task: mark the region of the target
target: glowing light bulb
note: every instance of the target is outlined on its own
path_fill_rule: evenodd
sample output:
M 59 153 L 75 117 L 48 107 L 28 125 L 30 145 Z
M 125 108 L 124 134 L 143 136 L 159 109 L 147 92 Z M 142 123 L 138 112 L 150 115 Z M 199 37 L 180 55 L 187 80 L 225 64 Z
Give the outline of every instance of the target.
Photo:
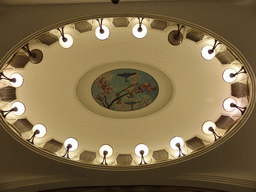
M 14 87 L 18 87 L 22 86 L 23 82 L 23 78 L 22 75 L 19 74 L 19 73 L 15 73 L 13 74 L 8 78 L 13 79 L 15 79 L 15 82 L 10 82 L 10 84 Z
M 109 37 L 110 33 L 110 31 L 107 26 L 103 25 L 101 26 L 103 27 L 98 26 L 95 31 L 95 34 L 98 39 L 103 40 L 107 39 Z
M 142 23 L 140 28 L 140 24 L 136 24 L 133 28 L 132 31 L 133 35 L 137 38 L 144 38 L 146 36 L 147 32 L 147 27 L 143 24 Z
M 34 133 L 37 129 L 39 132 L 39 133 L 35 135 L 35 136 L 40 138 L 44 136 L 45 136 L 46 132 L 46 127 L 44 125 L 40 124 L 36 124 L 35 126 L 34 124 L 33 131 Z
M 143 157 L 147 156 L 149 152 L 149 147 L 148 149 L 147 145 L 143 144 L 138 144 L 135 148 L 135 154 L 139 157 L 141 157 L 142 155 L 141 156 L 141 151 L 143 151 L 143 156 Z
M 59 42 L 62 47 L 65 48 L 70 48 L 73 44 L 73 40 L 72 36 L 68 34 L 64 34 L 64 39 L 62 36 L 59 38 Z
M 178 136 L 174 137 L 173 137 L 170 142 L 170 147 L 174 150 L 179 150 L 179 147 L 177 145 L 178 143 L 181 149 L 184 145 L 184 140 L 180 137 L 176 137 Z
M 203 47 L 203 49 L 201 50 L 201 54 L 204 59 L 209 60 L 213 59 L 215 56 L 215 50 L 212 51 L 213 47 L 211 46 L 207 46 Z
M 234 107 L 231 107 L 232 102 L 234 104 L 236 104 L 236 100 L 232 98 L 228 98 L 224 100 L 223 105 L 224 110 L 228 111 L 229 112 L 233 111 L 237 108 Z
M 72 146 L 69 148 L 69 151 L 75 151 L 78 147 L 78 141 L 76 139 L 72 138 L 67 138 L 64 143 L 64 147 L 67 148 L 69 144 L 70 145 Z
M 106 159 L 107 158 L 109 157 L 112 156 L 113 152 L 113 148 L 109 145 L 102 145 L 99 150 L 99 154 L 103 157 L 104 157 L 104 151 L 107 151 Z
M 237 77 L 238 76 L 234 75 L 236 72 L 236 70 L 232 69 L 226 69 L 223 73 L 223 77 L 224 81 L 228 82 L 229 83 L 235 81 Z
M 11 107 L 13 110 L 13 108 L 17 108 L 17 111 L 16 111 L 11 112 L 15 115 L 20 115 L 24 114 L 25 110 L 25 107 L 23 103 L 19 102 L 14 102 Z
M 202 130 L 205 134 L 209 135 L 214 133 L 208 129 L 211 128 L 214 130 L 216 129 L 216 126 L 214 122 L 210 121 L 206 121 L 202 126 Z

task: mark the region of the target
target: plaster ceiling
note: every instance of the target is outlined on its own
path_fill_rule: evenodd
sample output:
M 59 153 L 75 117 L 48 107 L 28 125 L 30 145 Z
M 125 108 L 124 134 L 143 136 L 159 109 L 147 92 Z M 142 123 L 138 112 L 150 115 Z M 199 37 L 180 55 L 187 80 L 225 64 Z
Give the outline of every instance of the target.
M 115 154 L 107 161 L 112 162 L 118 154 L 134 154 L 134 147 L 140 143 L 144 143 L 150 148 L 150 154 L 146 159 L 151 162 L 151 156 L 153 151 L 165 149 L 169 153 L 173 153 L 171 159 L 177 155 L 169 146 L 170 139 L 177 136 L 181 137 L 186 141 L 196 136 L 203 139 L 207 145 L 213 142 L 214 137 L 203 133 L 201 128 L 203 123 L 209 120 L 215 122 L 222 114 L 231 115 L 222 108 L 223 101 L 230 96 L 231 89 L 230 84 L 225 82 L 222 77 L 223 71 L 231 66 L 222 64 L 216 57 L 209 61 L 204 59 L 201 54 L 202 48 L 207 45 L 213 45 L 214 39 L 206 35 L 204 40 L 197 43 L 185 38 L 180 46 L 172 46 L 167 39 L 169 33 L 173 30 L 177 30 L 177 25 L 169 21 L 167 28 L 163 30 L 151 29 L 150 24 L 154 19 L 145 19 L 144 23 L 148 29 L 148 33 L 144 39 L 135 38 L 131 32 L 133 27 L 137 22 L 137 18 L 130 18 L 131 22 L 128 26 L 118 28 L 113 25 L 110 18 L 106 18 L 103 24 L 109 27 L 111 35 L 107 40 L 98 40 L 94 32 L 98 24 L 95 20 L 89 20 L 92 25 L 92 31 L 81 33 L 73 29 L 71 25 L 65 27 L 65 33 L 72 35 L 75 44 L 69 49 L 63 49 L 57 42 L 49 46 L 31 42 L 29 45 L 31 50 L 39 49 L 44 53 L 43 61 L 35 65 L 28 63 L 24 69 L 14 69 L 25 78 L 22 87 L 17 89 L 17 100 L 22 102 L 26 107 L 26 113 L 21 117 L 26 117 L 33 125 L 40 123 L 46 126 L 47 130 L 46 137 L 35 139 L 35 143 L 38 147 L 52 138 L 63 143 L 69 136 L 78 140 L 79 146 L 77 150 L 71 153 L 72 160 L 85 150 L 97 152 L 100 146 L 104 144 L 112 145 Z M 153 76 L 157 82 L 160 89 L 156 100 L 143 109 L 126 112 L 115 111 L 104 108 L 96 103 L 91 94 L 91 88 L 94 81 L 105 72 L 120 68 L 128 68 L 141 70 Z M 241 64 L 235 60 L 231 67 L 239 69 Z M 236 119 L 240 117 L 238 109 L 231 118 Z M 185 35 L 191 28 L 187 25 L 182 31 Z M 225 45 L 219 45 L 218 50 L 226 49 Z M 217 133 L 222 136 L 225 132 L 219 129 Z M 190 154 L 189 148 L 184 148 L 186 154 Z M 243 80 L 245 76 L 239 75 L 239 81 Z M 59 36 L 59 32 L 55 30 L 51 31 Z M 24 137 L 30 137 L 30 133 L 26 133 Z M 79 80 L 85 77 L 81 84 Z M 57 153 L 62 155 L 63 150 Z M 101 160 L 100 156 L 95 163 Z M 134 156 L 134 160 L 139 159 Z
M 244 178 L 246 178 L 250 176 L 247 173 L 245 169 L 244 172 L 242 171 L 239 172 L 240 176 Z M 49 84 L 53 83 L 48 79 L 54 78 L 52 77 L 56 74 L 50 73 L 47 79 L 48 80 L 49 80 Z M 60 53 L 63 51 L 65 51 L 61 49 L 56 47 L 57 53 L 54 54 L 62 54 Z M 53 58 L 51 59 L 54 59 L 54 55 L 52 52 L 51 54 L 49 50 L 48 52 L 49 53 L 44 55 L 50 55 L 48 56 Z M 145 61 L 142 63 L 148 63 L 153 61 L 150 60 L 146 60 L 150 58 L 144 57 Z M 140 58 L 138 55 L 137 57 L 135 53 L 134 55 L 135 59 L 133 60 L 136 62 L 138 62 L 138 58 Z M 107 54 L 106 57 L 108 60 L 108 62 L 112 62 L 112 59 L 114 58 L 110 58 Z M 60 67 L 57 68 L 58 65 L 54 66 L 51 65 L 50 67 L 57 67 L 54 69 L 58 70 L 62 70 L 61 69 Z M 179 75 L 173 72 L 175 74 L 170 75 L 172 78 L 176 78 L 176 74 L 178 76 Z M 30 68 L 29 70 L 31 70 L 31 74 L 35 72 L 32 70 L 39 70 L 34 68 L 35 69 Z M 67 65 L 64 66 L 70 69 L 74 70 L 71 66 Z M 96 59 L 97 62 L 102 63 L 106 60 L 99 61 L 98 62 L 99 58 Z M 35 66 L 30 66 L 33 67 L 43 67 L 43 65 L 39 64 L 41 65 Z M 103 43 L 117 43 L 115 42 L 110 42 L 112 41 L 107 42 L 107 41 Z M 251 177 L 251 181 L 254 177 L 252 172 L 249 172 L 253 175 Z M 203 171 L 201 169 L 198 169 L 200 167 L 198 165 L 196 169 Z M 200 48 L 196 51 L 200 53 Z M 54 114 L 60 112 L 56 110 Z M 214 166 L 216 171 L 218 170 L 214 164 Z M 14 180 L 15 180 L 13 176 L 9 176 Z M 178 80 L 174 81 L 177 85 Z M 109 55 L 114 54 L 109 52 L 108 52 Z M 81 62 L 76 65 L 81 65 L 82 62 Z M 231 173 L 232 171 L 225 170 L 228 172 Z M 221 176 L 226 174 L 222 172 Z M 48 49 L 43 50 L 47 53 L 47 50 Z M 227 174 L 225 175 L 229 175 L 231 178 L 231 175 Z M 6 180 L 8 180 L 6 176 L 5 179 Z M 21 91 L 19 94 L 22 95 Z M 112 36 L 114 34 L 111 34 L 111 38 Z M 169 44 L 165 46 L 170 46 Z M 115 61 L 113 60 L 113 62 L 117 62 Z M 178 61 L 175 62 L 175 63 L 177 62 L 178 65 Z M 88 64 L 90 65 L 92 62 Z M 23 71 L 25 72 L 27 69 Z M 80 72 L 81 74 L 82 76 L 82 72 Z M 25 99 L 25 95 L 23 98 Z M 33 117 L 32 113 L 31 111 L 31 114 Z M 221 167 L 225 167 L 224 165 Z M 94 37 L 92 36 L 93 37 L 89 39 L 91 39 Z M 76 37 L 76 35 L 73 36 Z M 71 50 L 70 48 L 69 52 Z M 55 80 L 58 81 L 58 79 Z M 73 94 L 72 98 L 74 96 Z M 237 162 L 238 164 L 240 163 L 238 162 Z M 208 170 L 209 172 L 211 171 L 209 170 Z M 26 172 L 29 173 L 29 172 L 30 171 Z M 166 39 L 165 41 L 167 42 Z M 51 89 L 50 92 L 52 91 Z M 68 94 L 70 93 L 69 91 Z M 243 172 L 244 174 L 241 173 Z M 111 40 L 110 38 L 109 40 Z M 99 41 L 98 43 L 100 43 Z M 166 56 L 165 54 L 164 56 Z M 58 63 L 57 61 L 56 63 Z M 165 65 L 167 65 L 166 63 Z M 191 70 L 193 70 L 192 68 Z M 218 70 L 220 70 L 219 68 Z M 223 70 L 222 68 L 221 70 Z M 40 83 L 39 81 L 38 83 Z M 69 83 L 68 81 L 67 83 Z M 25 101 L 24 103 L 26 103 Z M 94 118 L 96 118 L 95 116 Z M 235 151 L 234 153 L 236 153 Z M 233 154 L 232 152 L 231 154 Z M 209 156 L 211 156 L 210 154 Z M 166 183 L 168 183 L 167 181 Z M 189 76 L 189 73 L 188 74 Z M 25 77 L 25 74 L 24 75 Z M 45 76 L 44 77 L 45 79 Z M 24 93 L 23 94 L 24 96 Z M 29 114 L 29 111 L 28 112 Z M 221 154 L 221 151 L 220 152 Z M 224 156 L 225 158 L 225 155 Z M 246 176 L 247 174 L 247 177 Z

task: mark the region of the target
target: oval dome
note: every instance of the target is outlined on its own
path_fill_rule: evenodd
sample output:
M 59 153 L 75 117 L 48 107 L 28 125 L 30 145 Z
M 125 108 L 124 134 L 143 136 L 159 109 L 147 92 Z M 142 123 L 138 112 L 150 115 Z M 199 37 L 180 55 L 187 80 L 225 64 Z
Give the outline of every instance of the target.
M 210 31 L 194 24 L 181 20 L 158 16 L 144 15 L 142 19 L 138 19 L 136 15 L 114 15 L 110 16 L 102 16 L 102 22 L 97 22 L 97 18 L 80 18 L 54 25 L 34 34 L 31 38 L 20 42 L 20 47 L 9 54 L 8 58 L 1 63 L 2 71 L 1 80 L 6 85 L 2 87 L 1 110 L 6 129 L 18 135 L 19 141 L 28 147 L 48 157 L 70 164 L 100 169 L 124 170 L 148 168 L 167 165 L 192 158 L 207 152 L 228 139 L 230 134 L 239 129 L 241 125 L 250 116 L 254 95 L 252 81 L 254 77 L 249 65 L 242 55 L 229 42 Z M 95 31 L 101 24 L 107 27 L 110 31 L 108 38 L 103 41 L 98 39 L 95 35 Z M 135 38 L 132 32 L 134 26 L 139 24 L 147 27 L 147 34 L 142 38 Z M 25 79 L 21 87 L 12 87 L 11 82 L 15 81 L 10 78 L 13 73 L 19 74 Z M 48 132 L 39 138 L 33 128 L 35 124 L 43 124 Z M 135 147 L 142 143 L 148 147 L 146 157 L 141 151 L 141 157 L 135 154 Z M 26 109 L 24 114 L 17 115 L 18 108 L 12 108 L 12 104 L 17 101 L 22 102 Z M 104 145 L 113 147 L 113 155 L 99 154 L 99 148 Z M 68 42 L 64 34 L 72 36 L 72 46 L 62 48 L 63 43 Z M 228 97 L 233 99 L 227 106 L 235 110 L 227 110 L 223 107 L 223 103 Z M 75 140 L 76 151 L 72 147 L 72 143 L 63 144 L 68 137 Z M 170 138 L 181 138 L 184 143 L 173 143 L 170 148 Z M 231 71 L 229 76 L 233 81 L 226 81 L 226 70 Z M 206 126 L 204 122 L 211 122 L 211 126 Z M 103 157 L 106 164 L 102 165 Z

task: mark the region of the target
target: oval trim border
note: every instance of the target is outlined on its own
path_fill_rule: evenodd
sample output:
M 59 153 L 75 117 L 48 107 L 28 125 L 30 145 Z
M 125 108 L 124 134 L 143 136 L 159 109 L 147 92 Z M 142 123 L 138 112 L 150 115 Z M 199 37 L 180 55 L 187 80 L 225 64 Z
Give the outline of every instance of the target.
M 154 66 L 135 62 L 125 61 L 120 62 L 115 62 L 107 64 L 100 65 L 86 72 L 78 81 L 76 85 L 75 94 L 76 99 L 79 104 L 84 107 L 91 112 L 95 114 L 99 115 L 103 117 L 119 119 L 142 118 L 148 116 L 158 113 L 163 110 L 171 103 L 175 96 L 175 92 L 176 88 L 174 83 L 170 77 L 159 69 Z M 158 84 L 159 89 L 167 91 L 159 91 L 157 96 L 153 102 L 148 106 L 139 110 L 136 110 L 131 113 L 125 113 L 118 111 L 110 110 L 103 107 L 96 103 L 91 94 L 91 92 L 84 93 L 84 97 L 88 99 L 82 103 L 78 98 L 77 94 L 77 90 L 80 82 L 84 78 L 88 77 L 87 81 L 84 80 L 83 82 L 88 82 L 87 86 L 91 91 L 91 86 L 93 82 L 90 82 L 90 79 L 93 79 L 92 76 L 96 78 L 95 79 L 107 71 L 115 70 L 121 68 L 131 68 L 142 71 L 151 75 L 155 79 Z M 172 94 L 167 95 L 169 91 L 172 91 Z M 143 71 L 144 67 L 146 69 Z

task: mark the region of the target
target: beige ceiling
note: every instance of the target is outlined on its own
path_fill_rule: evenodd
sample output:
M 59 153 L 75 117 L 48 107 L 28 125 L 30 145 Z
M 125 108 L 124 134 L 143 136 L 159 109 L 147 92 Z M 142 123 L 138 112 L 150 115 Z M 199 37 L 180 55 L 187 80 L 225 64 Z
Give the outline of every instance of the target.
M 44 60 L 38 65 L 29 64 L 19 72 L 24 76 L 24 85 L 17 90 L 18 100 L 24 103 L 26 107 L 25 115 L 33 124 L 42 123 L 47 127 L 48 133 L 43 139 L 36 141 L 40 143 L 54 137 L 58 141 L 64 142 L 67 137 L 75 137 L 79 142 L 79 148 L 73 155 L 80 154 L 84 149 L 98 152 L 99 147 L 104 144 L 108 144 L 112 146 L 115 152 L 114 157 L 118 154 L 133 154 L 135 146 L 140 143 L 146 143 L 151 151 L 165 149 L 170 152 L 169 142 L 172 137 L 179 136 L 186 141 L 195 136 L 202 138 L 209 142 L 213 142 L 213 136 L 204 134 L 201 130 L 202 125 L 206 120 L 216 121 L 223 114 L 227 114 L 222 107 L 222 103 L 230 94 L 230 85 L 222 80 L 222 73 L 229 66 L 224 66 L 216 59 L 209 61 L 204 60 L 201 55 L 202 46 L 213 44 L 213 40 L 206 40 L 198 44 L 186 38 L 180 46 L 171 46 L 167 39 L 169 32 L 177 28 L 172 22 L 165 31 L 155 30 L 150 30 L 149 21 L 144 21 L 149 30 L 147 36 L 141 40 L 136 38 L 130 33 L 136 21 L 135 18 L 127 28 L 117 28 L 110 22 L 106 20 L 105 24 L 110 28 L 111 34 L 107 40 L 101 41 L 96 38 L 94 31 L 98 24 L 93 20 L 93 30 L 82 34 L 67 27 L 65 31 L 74 37 L 74 45 L 69 49 L 63 49 L 57 42 L 49 47 L 38 45 L 31 46 L 31 49 L 38 48 L 44 53 Z M 147 72 L 155 78 L 159 85 L 160 90 L 157 99 L 150 105 L 144 109 L 128 112 L 118 112 L 106 109 L 97 104 L 90 94 L 92 84 L 98 76 L 110 70 L 124 67 L 138 69 Z M 87 75 L 84 92 L 88 94 L 83 96 L 87 106 L 82 106 L 77 97 L 77 84 L 83 75 Z M 169 81 L 173 83 L 174 92 L 171 98 L 167 95 L 172 94 L 168 88 Z M 91 69 L 95 69 L 95 73 L 89 73 Z M 90 108 L 86 107 L 90 104 Z
M 254 136 L 254 126 L 255 110 L 249 120 L 239 132 L 234 136 L 216 149 L 202 156 L 192 160 L 167 167 L 146 171 L 126 172 L 120 172 L 112 173 L 74 167 L 53 161 L 39 155 L 25 148 L 16 142 L 3 130 L 1 130 L 1 141 L 3 146 L 6 146 L 2 152 L 6 156 L 2 160 L 1 179 L 2 189 L 12 188 L 16 185 L 22 187 L 31 184 L 26 191 L 34 190 L 55 188 L 54 184 L 58 183 L 58 187 L 102 185 L 141 185 L 145 184 L 166 185 L 180 185 L 208 187 L 211 181 L 211 188 L 233 191 L 253 191 L 255 188 L 255 183 L 256 179 L 255 174 L 255 148 L 251 147 L 255 145 Z M 254 59 L 255 41 L 254 30 L 250 27 L 245 31 L 241 29 L 248 27 L 246 23 L 242 22 L 246 18 L 247 23 L 252 23 L 255 19 L 255 15 L 246 9 L 230 7 L 224 4 L 193 3 L 185 4 L 181 7 L 178 4 L 167 2 L 161 4 L 145 3 L 135 4 L 131 3 L 129 6 L 119 5 L 119 11 L 128 13 L 137 12 L 139 6 L 141 11 L 150 13 L 167 15 L 187 20 L 205 27 L 213 31 L 227 39 L 237 47 L 245 56 L 255 72 Z M 67 5 L 61 9 L 57 6 L 52 7 L 36 6 L 33 8 L 29 6 L 13 8 L 1 18 L 1 23 L 5 28 L 0 34 L 4 39 L 0 54 L 1 57 L 18 42 L 30 34 L 42 28 L 63 20 L 86 15 L 115 12 L 111 6 L 107 5 L 102 9 L 96 10 L 97 6 L 92 5 L 88 7 L 73 6 L 71 7 Z M 29 73 L 28 77 L 33 74 L 40 69 L 45 70 L 49 70 L 46 76 L 41 76 L 51 84 L 55 74 L 50 70 L 63 70 L 57 65 L 49 65 L 56 54 L 61 54 L 63 50 L 56 46 L 57 53 L 52 53 L 45 48 L 44 51 L 49 58 L 46 57 L 42 65 L 28 67 L 23 73 Z M 177 96 L 179 85 L 185 86 L 179 78 L 182 73 L 177 71 L 170 71 L 170 76 L 177 88 Z M 95 60 L 90 59 L 87 65 L 93 65 L 92 61 L 101 64 L 109 62 L 117 62 L 111 57 L 111 52 L 107 53 L 105 59 L 96 58 Z M 156 65 L 149 57 L 143 57 L 142 63 L 147 64 Z M 39 94 L 37 90 L 35 93 L 25 92 L 19 94 L 22 100 L 26 100 L 25 94 Z M 239 39 L 240 34 L 246 34 L 252 38 Z M 81 76 L 88 70 L 86 67 L 84 71 L 73 71 Z M 164 72 L 168 62 L 164 61 L 161 68 Z M 25 82 L 23 88 L 33 86 L 29 80 L 27 85 Z M 54 110 L 49 112 L 55 115 L 63 112 Z M 219 20 L 211 20 L 216 15 L 221 18 L 226 18 Z M 194 52 L 200 53 L 201 47 L 198 45 Z M 186 61 L 182 60 L 174 62 L 175 66 Z M 135 54 L 134 62 L 138 62 L 140 58 Z M 208 86 L 201 85 L 208 94 Z M 215 102 L 220 102 L 225 95 L 217 95 L 221 99 Z M 29 110 L 27 112 L 33 119 L 33 112 Z M 118 43 L 108 39 L 105 43 Z M 191 65 L 186 74 L 189 75 L 189 70 L 195 70 Z M 233 13 L 239 10 L 241 14 L 238 16 Z M 65 67 L 74 70 L 69 64 L 71 60 Z M 96 120 L 97 116 L 93 115 L 89 112 L 92 118 Z M 77 61 L 76 66 L 82 65 L 82 62 Z M 199 116 L 205 119 L 204 115 L 210 115 L 203 113 Z M 74 83 L 66 81 L 74 88 Z M 72 91 L 65 90 L 68 95 L 72 93 Z M 223 71 L 221 68 L 211 68 L 216 70 Z M 48 122 L 55 123 L 50 118 Z M 96 49 L 97 42 L 92 48 Z M 16 33 L 17 29 L 20 29 L 20 33 Z M 78 34 L 74 34 L 74 37 L 78 38 Z M 44 67 L 48 64 L 50 69 Z M 186 97 L 181 92 L 180 96 Z M 174 104 L 175 99 L 169 105 Z M 90 39 L 94 38 L 92 33 Z M 135 137 L 133 143 L 137 142 Z M 74 94 L 69 96 L 74 98 Z M 80 110 L 85 110 L 82 106 Z M 193 12 L 189 11 L 192 7 Z M 72 81 L 78 81 L 77 78 Z M 39 24 L 37 20 L 41 20 Z M 75 45 L 73 50 L 75 53 Z M 37 81 L 41 81 L 38 77 Z M 58 79 L 54 80 L 58 83 Z M 156 7 L 160 9 L 151 8 Z M 52 12 L 54 9 L 56 13 Z

